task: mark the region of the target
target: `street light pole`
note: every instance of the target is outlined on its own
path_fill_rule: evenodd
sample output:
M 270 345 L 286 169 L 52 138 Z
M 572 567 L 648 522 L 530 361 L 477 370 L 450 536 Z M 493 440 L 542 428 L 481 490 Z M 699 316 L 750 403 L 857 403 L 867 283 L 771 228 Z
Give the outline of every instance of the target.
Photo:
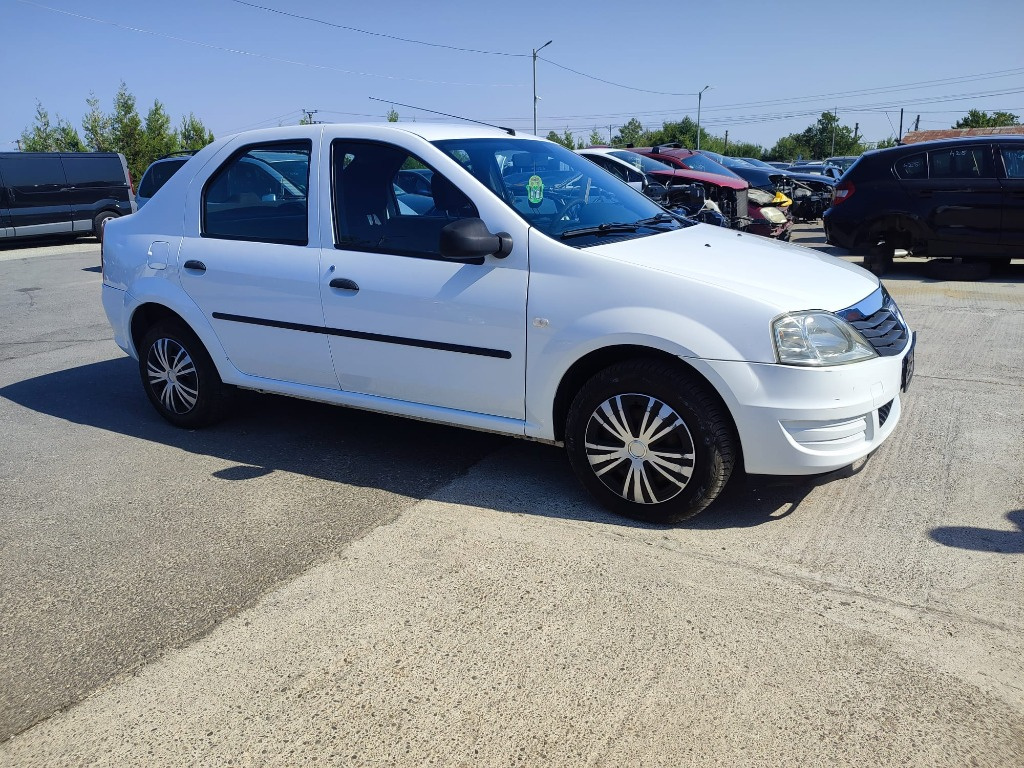
M 552 43 L 554 40 L 550 40 L 543 45 L 532 51 L 533 69 L 533 134 L 537 135 L 537 105 L 538 99 L 537 92 L 536 67 L 538 52 Z
M 698 106 L 696 138 L 696 149 L 700 150 L 700 118 L 702 93 L 713 86 L 707 85 L 698 92 Z

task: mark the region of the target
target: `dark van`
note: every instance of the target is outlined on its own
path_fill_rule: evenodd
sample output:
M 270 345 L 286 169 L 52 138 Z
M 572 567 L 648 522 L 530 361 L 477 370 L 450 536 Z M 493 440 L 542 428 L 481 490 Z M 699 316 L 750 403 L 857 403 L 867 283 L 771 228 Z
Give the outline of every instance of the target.
M 101 238 L 103 226 L 107 220 L 134 212 L 137 208 L 130 177 L 124 156 L 117 153 L 56 153 L 0 152 L 0 240 L 25 237 L 38 237 L 56 235 L 95 235 Z

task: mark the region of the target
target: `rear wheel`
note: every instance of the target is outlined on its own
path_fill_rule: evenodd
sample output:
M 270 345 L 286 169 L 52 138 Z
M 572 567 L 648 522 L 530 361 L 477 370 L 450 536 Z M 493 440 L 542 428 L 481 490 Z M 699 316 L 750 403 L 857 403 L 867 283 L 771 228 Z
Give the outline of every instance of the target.
M 615 513 L 653 523 L 668 524 L 692 517 L 710 505 L 724 488 L 734 466 L 736 449 L 731 424 L 718 401 L 695 376 L 667 362 L 658 360 L 636 360 L 616 364 L 593 377 L 574 398 L 567 420 L 566 448 L 577 478 L 598 502 Z
M 225 414 L 229 399 L 229 390 L 222 382 L 212 361 L 199 339 L 187 327 L 175 322 L 164 322 L 155 326 L 146 333 L 138 349 L 140 371 L 143 387 L 151 403 L 166 420 L 179 427 L 195 429 L 215 423 Z
M 110 219 L 117 218 L 119 214 L 109 211 L 100 212 L 95 218 L 93 222 L 94 226 L 93 230 L 95 235 L 101 243 L 103 239 L 103 228 Z

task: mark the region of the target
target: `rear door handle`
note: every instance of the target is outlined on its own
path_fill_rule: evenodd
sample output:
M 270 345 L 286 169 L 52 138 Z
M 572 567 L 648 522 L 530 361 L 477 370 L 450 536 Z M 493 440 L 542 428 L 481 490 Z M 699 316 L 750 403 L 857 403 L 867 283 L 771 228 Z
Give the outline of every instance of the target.
M 194 270 L 200 272 L 206 272 L 206 266 L 203 262 L 196 260 L 187 260 L 183 265 L 185 269 Z
M 343 278 L 335 278 L 330 281 L 329 286 L 332 288 L 357 292 L 359 290 L 359 286 L 354 281 Z

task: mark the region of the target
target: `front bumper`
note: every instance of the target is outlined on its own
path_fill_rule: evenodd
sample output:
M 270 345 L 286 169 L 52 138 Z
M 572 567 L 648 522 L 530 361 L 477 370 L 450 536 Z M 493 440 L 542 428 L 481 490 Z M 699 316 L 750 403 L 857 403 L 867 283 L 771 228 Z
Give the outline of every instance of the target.
M 848 365 L 817 369 L 791 366 L 724 361 L 699 361 L 697 368 L 707 367 L 706 375 L 717 382 L 735 421 L 742 447 L 746 471 L 752 474 L 783 475 L 805 475 L 829 472 L 849 465 L 878 448 L 892 433 L 901 415 L 900 389 L 903 376 L 903 360 L 913 346 L 908 344 L 901 354 Z

